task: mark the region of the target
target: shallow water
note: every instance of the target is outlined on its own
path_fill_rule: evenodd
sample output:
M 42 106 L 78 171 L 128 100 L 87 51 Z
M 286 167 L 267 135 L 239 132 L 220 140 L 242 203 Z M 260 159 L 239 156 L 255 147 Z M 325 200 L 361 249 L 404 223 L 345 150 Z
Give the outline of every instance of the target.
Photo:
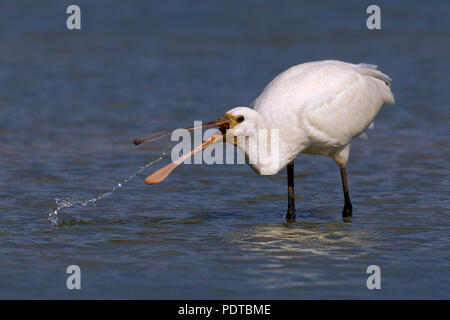
M 428 5 L 382 2 L 382 31 L 370 31 L 365 28 L 365 4 L 276 1 L 229 1 L 225 3 L 168 1 L 160 2 L 77 1 L 82 9 L 82 31 L 65 31 L 65 3 L 54 1 L 19 1 L 0 4 L 0 257 L 0 298 L 304 298 L 450 298 L 449 177 L 450 32 L 447 19 L 449 4 L 443 1 Z M 47 217 L 56 206 L 55 198 L 91 199 L 110 190 L 141 167 L 160 156 L 165 146 L 161 143 L 135 148 L 130 139 L 150 130 L 191 126 L 194 120 L 213 120 L 235 105 L 248 105 L 276 74 L 297 63 L 328 58 L 377 64 L 392 77 L 397 106 L 383 107 L 367 140 L 357 139 L 352 143 L 348 172 L 354 215 L 352 223 L 343 223 L 340 212 L 343 206 L 339 170 L 330 158 L 301 155 L 296 162 L 297 223 L 285 224 L 286 190 L 285 170 L 272 177 L 258 177 L 247 165 L 180 165 L 164 183 L 148 187 L 143 181 L 147 174 L 169 162 L 167 157 L 93 206 L 77 206 L 60 211 L 56 226 Z M 66 289 L 66 267 L 75 263 L 82 269 L 82 290 Z M 366 268 L 373 264 L 381 266 L 382 290 L 368 290 Z

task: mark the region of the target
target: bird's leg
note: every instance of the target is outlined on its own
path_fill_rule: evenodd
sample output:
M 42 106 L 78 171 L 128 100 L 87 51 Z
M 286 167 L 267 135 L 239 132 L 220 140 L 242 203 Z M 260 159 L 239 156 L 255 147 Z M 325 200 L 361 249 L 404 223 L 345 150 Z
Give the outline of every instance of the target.
M 350 199 L 347 179 L 346 168 L 342 166 L 340 169 L 342 181 L 344 197 L 345 202 L 344 207 L 342 213 L 343 220 L 346 222 L 350 222 L 351 221 L 352 213 L 352 205 Z
M 295 221 L 296 213 L 295 207 L 294 188 L 294 166 L 293 161 L 292 163 L 287 165 L 287 170 L 288 190 L 288 211 L 286 217 L 287 221 L 291 222 Z

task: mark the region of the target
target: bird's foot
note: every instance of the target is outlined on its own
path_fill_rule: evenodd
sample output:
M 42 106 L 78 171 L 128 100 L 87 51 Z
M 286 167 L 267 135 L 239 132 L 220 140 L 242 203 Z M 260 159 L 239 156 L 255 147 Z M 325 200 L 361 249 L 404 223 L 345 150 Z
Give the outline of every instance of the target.
M 352 212 L 352 206 L 344 206 L 342 213 L 343 221 L 346 222 L 351 222 Z
M 295 222 L 296 217 L 296 213 L 295 209 L 288 209 L 288 211 L 286 217 L 287 222 Z

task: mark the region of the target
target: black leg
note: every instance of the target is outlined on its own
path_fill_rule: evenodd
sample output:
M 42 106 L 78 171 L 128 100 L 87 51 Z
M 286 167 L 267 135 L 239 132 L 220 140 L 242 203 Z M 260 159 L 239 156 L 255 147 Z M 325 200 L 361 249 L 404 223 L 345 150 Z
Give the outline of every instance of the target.
M 347 222 L 351 221 L 352 213 L 352 205 L 350 199 L 348 188 L 347 176 L 345 167 L 340 167 L 343 189 L 345 204 L 342 212 L 342 216 L 344 221 Z
M 294 188 L 294 164 L 293 163 L 287 165 L 287 170 L 288 190 L 288 211 L 286 217 L 287 221 L 291 222 L 295 221 L 296 213 L 295 207 Z

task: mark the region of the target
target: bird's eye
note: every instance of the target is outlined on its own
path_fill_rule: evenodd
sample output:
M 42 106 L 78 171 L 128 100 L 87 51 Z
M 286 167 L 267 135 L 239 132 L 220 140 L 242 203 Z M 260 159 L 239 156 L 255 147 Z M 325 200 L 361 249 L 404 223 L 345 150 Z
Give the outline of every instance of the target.
M 244 121 L 245 119 L 242 115 L 240 117 L 239 115 L 236 119 L 237 122 L 240 123 Z

